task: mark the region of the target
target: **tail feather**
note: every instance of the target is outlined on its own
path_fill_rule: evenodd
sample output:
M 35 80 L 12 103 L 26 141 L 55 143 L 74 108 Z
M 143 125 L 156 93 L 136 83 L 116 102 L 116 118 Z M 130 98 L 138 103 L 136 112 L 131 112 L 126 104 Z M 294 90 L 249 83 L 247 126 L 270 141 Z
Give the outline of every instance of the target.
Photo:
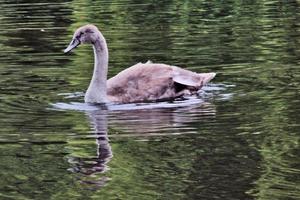
M 204 85 L 205 85 L 210 81 L 216 76 L 216 73 L 200 73 L 198 74 L 200 77 L 202 87 Z

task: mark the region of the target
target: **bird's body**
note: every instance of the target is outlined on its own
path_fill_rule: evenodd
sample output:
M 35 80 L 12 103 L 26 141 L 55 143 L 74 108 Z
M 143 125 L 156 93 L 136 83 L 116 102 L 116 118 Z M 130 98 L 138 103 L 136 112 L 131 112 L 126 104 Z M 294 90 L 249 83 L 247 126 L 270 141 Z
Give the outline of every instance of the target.
M 148 62 L 144 64 L 142 63 L 138 63 L 122 71 L 115 76 L 107 80 L 108 56 L 108 51 L 105 39 L 99 30 L 94 25 L 87 25 L 78 29 L 75 33 L 73 39 L 65 52 L 68 52 L 82 43 L 92 43 L 94 48 L 95 64 L 93 75 L 91 82 L 85 96 L 85 102 L 92 103 L 103 103 L 108 102 L 123 103 L 140 102 L 173 99 L 185 95 L 195 94 L 201 87 L 214 78 L 215 73 L 197 73 L 174 66 Z
M 146 64 L 140 63 L 126 69 L 108 80 L 107 85 L 107 93 L 109 101 L 126 103 L 127 102 L 138 102 L 162 100 L 167 100 L 182 96 L 183 95 L 188 95 L 196 93 L 203 85 L 211 79 L 212 74 L 206 73 L 199 74 L 174 66 L 163 64 L 151 63 L 147 62 Z

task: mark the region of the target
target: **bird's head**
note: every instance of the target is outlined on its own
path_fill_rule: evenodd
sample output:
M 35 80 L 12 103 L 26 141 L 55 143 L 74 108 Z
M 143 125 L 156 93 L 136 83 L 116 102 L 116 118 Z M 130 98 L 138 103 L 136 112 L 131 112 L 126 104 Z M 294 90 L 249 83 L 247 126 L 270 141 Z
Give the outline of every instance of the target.
M 89 24 L 90 25 L 85 25 L 81 27 L 76 30 L 71 41 L 69 45 L 64 51 L 64 53 L 67 53 L 81 44 L 87 43 L 94 44 L 99 38 L 99 33 L 100 33 L 97 27 Z

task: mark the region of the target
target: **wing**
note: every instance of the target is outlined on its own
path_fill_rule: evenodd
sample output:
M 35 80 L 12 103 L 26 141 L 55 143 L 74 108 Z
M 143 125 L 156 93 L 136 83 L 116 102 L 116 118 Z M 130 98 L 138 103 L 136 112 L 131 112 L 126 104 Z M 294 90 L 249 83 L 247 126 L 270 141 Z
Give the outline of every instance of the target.
M 114 77 L 108 80 L 107 87 L 108 98 L 114 102 L 134 102 L 149 101 L 174 98 L 182 95 L 192 93 L 189 91 L 196 91 L 202 87 L 208 81 L 213 78 L 212 75 L 208 76 L 211 73 L 203 74 L 198 74 L 175 66 L 171 66 L 163 64 L 155 64 L 150 62 L 144 63 L 146 64 L 139 63 L 121 72 Z
M 187 70 L 174 66 L 172 66 L 173 70 L 173 75 L 172 75 L 174 82 L 180 83 L 180 84 L 197 88 L 199 90 L 202 86 L 206 84 L 212 79 L 215 77 L 216 73 L 197 73 Z
M 172 77 L 172 69 L 169 65 L 161 64 L 155 64 L 147 62 L 146 64 L 139 63 L 121 72 L 115 76 L 108 80 L 107 87 L 108 98 L 112 101 L 117 102 L 128 102 L 151 101 L 161 99 L 170 98 L 174 97 L 175 93 L 172 89 L 173 82 Z

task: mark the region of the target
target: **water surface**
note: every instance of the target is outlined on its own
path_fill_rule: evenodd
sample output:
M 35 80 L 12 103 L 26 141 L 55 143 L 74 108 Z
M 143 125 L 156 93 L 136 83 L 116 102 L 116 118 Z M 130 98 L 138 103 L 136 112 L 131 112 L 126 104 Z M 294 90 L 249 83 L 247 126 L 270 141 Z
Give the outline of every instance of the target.
M 300 171 L 299 165 L 300 73 L 299 67 L 300 55 L 300 8 L 299 1 L 225 1 L 142 1 L 61 1 L 22 1 L 0 0 L 0 127 L 0 199 L 238 199 L 299 199 Z M 87 23 L 96 24 L 106 37 L 110 53 L 109 77 L 138 62 L 151 61 L 176 65 L 198 72 L 216 72 L 217 76 L 198 96 L 173 102 L 105 107 L 84 104 L 82 95 L 89 83 L 94 64 L 91 46 L 82 46 L 70 55 L 64 55 L 63 50 L 68 44 L 75 29 Z

